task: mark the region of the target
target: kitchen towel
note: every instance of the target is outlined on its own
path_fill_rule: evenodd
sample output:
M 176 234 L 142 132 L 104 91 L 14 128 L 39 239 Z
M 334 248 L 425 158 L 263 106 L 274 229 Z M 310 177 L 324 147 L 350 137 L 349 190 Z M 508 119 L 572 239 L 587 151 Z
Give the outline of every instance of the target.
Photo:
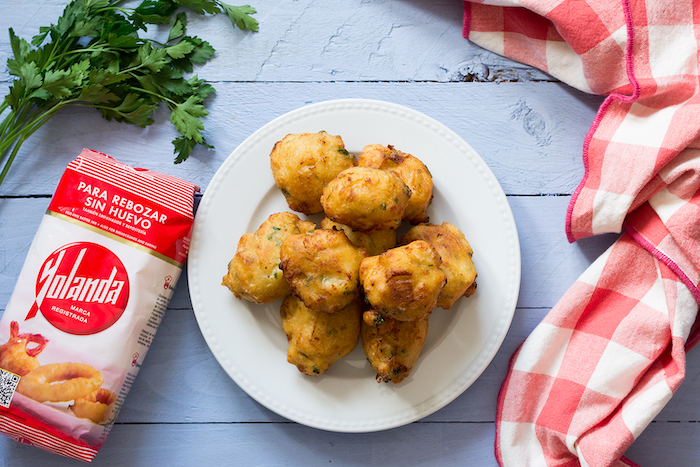
M 496 426 L 496 456 L 501 466 L 635 466 L 623 454 L 666 404 L 685 377 L 685 356 L 700 335 L 694 325 L 700 299 L 700 110 L 698 63 L 700 32 L 700 4 L 691 0 L 665 1 L 499 0 L 464 2 L 464 37 L 484 48 L 535 67 L 580 90 L 606 96 L 585 139 L 581 153 L 586 174 L 572 196 L 566 219 L 566 231 L 569 241 L 603 233 L 624 233 L 572 286 L 514 354 L 499 395 Z

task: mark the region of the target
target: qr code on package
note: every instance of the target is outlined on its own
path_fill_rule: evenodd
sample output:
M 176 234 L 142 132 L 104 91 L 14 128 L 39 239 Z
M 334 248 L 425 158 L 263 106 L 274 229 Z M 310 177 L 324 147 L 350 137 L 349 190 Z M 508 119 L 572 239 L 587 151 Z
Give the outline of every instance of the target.
M 9 408 L 10 404 L 16 388 L 19 382 L 20 378 L 19 376 L 6 370 L 0 369 L 0 406 L 7 408 Z

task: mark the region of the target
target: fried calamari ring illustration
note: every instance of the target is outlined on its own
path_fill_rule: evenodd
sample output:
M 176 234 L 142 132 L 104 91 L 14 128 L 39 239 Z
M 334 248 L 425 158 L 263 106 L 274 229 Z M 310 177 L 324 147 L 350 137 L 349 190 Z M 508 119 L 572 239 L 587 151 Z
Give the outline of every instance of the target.
M 88 395 L 100 388 L 103 382 L 103 378 L 100 372 L 87 364 L 77 363 L 54 363 L 41 366 L 33 370 L 22 377 L 17 387 L 17 392 L 38 402 L 62 402 L 71 401 Z
M 10 338 L 7 343 L 0 346 L 0 368 L 7 370 L 20 376 L 23 376 L 40 366 L 36 357 L 40 354 L 48 342 L 48 340 L 39 334 L 19 334 L 19 327 L 16 321 L 10 322 Z M 35 346 L 30 348 L 29 344 L 35 344 Z
M 115 394 L 104 388 L 100 388 L 87 396 L 75 399 L 74 403 L 70 407 L 74 415 L 79 418 L 88 419 L 97 424 L 103 422 L 108 411 L 117 399 Z

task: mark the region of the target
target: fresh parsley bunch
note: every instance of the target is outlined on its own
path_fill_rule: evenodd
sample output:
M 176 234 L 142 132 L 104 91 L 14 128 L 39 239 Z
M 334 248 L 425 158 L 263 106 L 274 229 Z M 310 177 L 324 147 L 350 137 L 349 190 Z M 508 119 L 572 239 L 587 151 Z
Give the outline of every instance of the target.
M 183 162 L 197 144 L 209 147 L 201 133 L 204 128 L 201 118 L 208 114 L 204 106 L 205 98 L 214 91 L 213 87 L 196 76 L 186 79 L 184 75 L 193 71 L 193 66 L 205 63 L 214 53 L 213 46 L 198 37 L 186 35 L 187 17 L 180 7 L 184 7 L 199 14 L 227 14 L 233 26 L 243 30 L 258 31 L 258 22 L 250 16 L 257 11 L 249 6 L 232 6 L 217 0 L 146 0 L 134 7 L 127 7 L 124 0 L 71 0 L 55 25 L 43 27 L 30 43 L 16 36 L 13 30 L 9 30 L 13 56 L 7 63 L 10 73 L 14 78 L 8 94 L 0 106 L 0 115 L 7 114 L 0 125 L 0 160 L 5 162 L 0 177 L 2 183 L 23 142 L 55 114 L 66 106 L 84 106 L 98 108 L 103 117 L 144 127 L 152 123 L 151 115 L 159 105 L 164 104 L 170 109 L 170 120 L 180 134 L 174 141 L 175 163 Z M 166 43 L 140 37 L 138 32 L 147 30 L 147 25 L 171 25 Z

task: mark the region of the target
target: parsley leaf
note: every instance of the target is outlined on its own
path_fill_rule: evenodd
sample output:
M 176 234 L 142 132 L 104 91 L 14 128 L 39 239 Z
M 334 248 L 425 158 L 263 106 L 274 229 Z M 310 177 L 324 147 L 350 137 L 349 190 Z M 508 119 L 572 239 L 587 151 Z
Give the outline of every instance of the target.
M 152 114 L 158 108 L 164 106 L 170 111 L 170 121 L 181 135 L 173 141 L 176 164 L 185 161 L 197 145 L 212 148 L 205 141 L 203 119 L 208 113 L 204 103 L 215 88 L 196 76 L 188 78 L 184 75 L 211 58 L 216 51 L 209 43 L 197 37 L 187 35 L 187 15 L 180 7 L 201 15 L 226 13 L 235 29 L 258 31 L 258 22 L 250 16 L 257 11 L 249 6 L 232 6 L 217 0 L 143 0 L 136 7 L 125 7 L 122 0 L 71 0 L 55 23 L 44 27 L 28 42 L 9 30 L 12 55 L 7 61 L 8 70 L 13 79 L 8 92 L 0 105 L 0 114 L 6 114 L 0 125 L 0 162 L 5 161 L 0 177 L 2 183 L 23 142 L 65 106 L 84 106 L 96 108 L 104 118 L 144 127 L 153 123 Z M 163 44 L 139 36 L 139 31 L 147 31 L 148 25 L 170 25 L 168 40 Z
M 192 53 L 188 55 L 189 60 L 195 64 L 203 64 L 214 55 L 215 50 L 209 43 L 203 40 L 196 37 L 189 37 L 183 40 L 191 42 L 194 46 Z
M 171 15 L 177 10 L 178 6 L 173 0 L 144 0 L 139 6 L 135 8 L 131 16 L 132 22 L 140 29 L 146 30 L 146 24 L 169 24 Z
M 78 74 L 71 70 L 47 70 L 44 76 L 44 81 L 41 87 L 57 98 L 63 98 L 70 97 L 73 87 L 80 83 L 80 78 Z
M 184 103 L 176 104 L 172 110 L 170 120 L 184 137 L 195 141 L 198 143 L 203 141 L 203 137 L 200 131 L 204 129 L 203 125 L 199 118 L 207 115 L 208 113 L 200 102 L 198 96 L 190 96 Z
M 213 14 L 220 13 L 220 10 L 218 6 L 216 1 L 212 0 L 176 0 L 180 5 L 185 6 L 196 12 L 200 14 L 210 13 Z
M 256 13 L 256 10 L 248 5 L 242 6 L 233 6 L 222 2 L 218 2 L 229 18 L 232 24 L 242 30 L 258 31 L 258 22 L 249 15 Z
M 181 37 L 185 34 L 187 19 L 185 14 L 181 12 L 177 14 L 175 19 L 170 29 L 168 38 L 168 42 Z
M 187 159 L 187 158 L 191 152 L 197 144 L 202 145 L 209 148 L 213 148 L 213 146 L 209 145 L 203 140 L 202 142 L 198 143 L 191 139 L 186 138 L 181 136 L 172 141 L 175 148 L 175 153 L 178 155 L 174 163 L 180 163 Z
M 182 40 L 176 44 L 165 48 L 166 53 L 173 59 L 177 59 L 184 58 L 188 54 L 194 50 L 195 46 L 188 41 Z

